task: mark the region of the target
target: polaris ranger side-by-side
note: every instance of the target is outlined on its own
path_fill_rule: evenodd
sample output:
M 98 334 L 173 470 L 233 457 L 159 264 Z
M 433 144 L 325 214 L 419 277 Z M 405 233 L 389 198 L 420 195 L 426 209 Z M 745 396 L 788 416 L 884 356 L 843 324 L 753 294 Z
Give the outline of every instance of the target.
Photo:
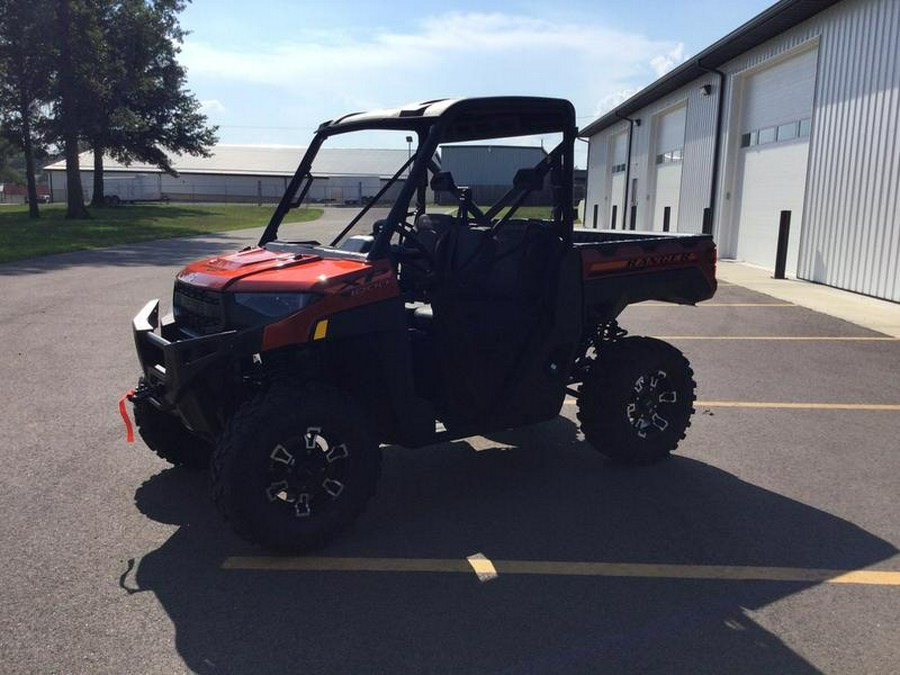
M 211 467 L 212 493 L 218 509 L 242 537 L 277 551 L 306 551 L 353 522 L 373 494 L 380 473 L 381 443 L 415 447 L 546 421 L 559 415 L 567 394 L 577 398 L 579 422 L 587 441 L 614 461 L 645 464 L 665 458 L 683 437 L 693 411 L 695 383 L 689 363 L 676 348 L 653 338 L 624 336 L 615 319 L 629 303 L 654 300 L 693 305 L 715 293 L 716 246 L 708 235 L 574 229 L 573 198 L 574 109 L 569 101 L 525 96 L 430 101 L 398 109 L 348 115 L 321 125 L 257 246 L 190 264 L 176 278 L 172 314 L 159 320 L 159 301 L 150 301 L 132 321 L 142 376 L 131 398 L 139 432 L 149 447 L 174 464 Z M 330 244 L 282 237 L 291 211 L 307 201 L 314 182 L 316 156 L 324 143 L 362 131 L 399 134 L 409 142 L 408 157 L 373 198 L 348 215 L 347 225 Z M 492 205 L 471 186 L 461 186 L 439 164 L 440 145 L 526 136 L 552 137 L 559 142 L 535 165 L 519 167 Z M 536 194 L 553 203 L 546 218 L 525 217 Z

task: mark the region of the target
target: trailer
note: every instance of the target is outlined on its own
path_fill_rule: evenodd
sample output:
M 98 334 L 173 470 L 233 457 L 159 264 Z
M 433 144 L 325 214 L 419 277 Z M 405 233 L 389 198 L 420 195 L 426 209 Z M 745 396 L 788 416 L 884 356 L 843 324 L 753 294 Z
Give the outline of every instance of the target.
M 131 203 L 149 201 L 158 201 L 162 199 L 159 177 L 151 174 L 135 174 L 137 175 L 108 177 L 104 175 L 104 201 L 111 205 L 118 205 L 122 203 Z

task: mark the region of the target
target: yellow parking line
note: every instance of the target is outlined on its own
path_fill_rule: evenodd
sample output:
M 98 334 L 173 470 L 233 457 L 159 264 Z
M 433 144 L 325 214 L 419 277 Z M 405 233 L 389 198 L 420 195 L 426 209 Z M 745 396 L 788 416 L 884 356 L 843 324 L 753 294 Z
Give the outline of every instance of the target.
M 481 582 L 485 582 L 498 578 L 498 574 L 495 567 L 490 559 L 480 553 L 477 553 L 467 557 L 467 560 Z
M 353 558 L 240 556 L 226 558 L 222 565 L 222 569 L 262 570 L 271 571 L 329 571 L 348 572 L 355 571 L 378 572 L 438 572 L 471 573 L 473 569 L 467 559 Z
M 767 402 L 745 401 L 714 401 L 698 400 L 693 404 L 697 407 L 750 408 L 761 409 L 788 409 L 813 410 L 876 411 L 900 411 L 900 404 L 825 403 L 809 402 Z M 566 398 L 565 405 L 577 405 L 577 400 L 573 398 Z
M 861 336 L 855 337 L 851 336 L 837 337 L 809 336 L 707 336 L 689 335 L 687 336 L 655 336 L 659 339 L 664 340 L 712 340 L 753 341 L 874 341 L 878 342 L 883 341 L 898 341 L 898 338 L 886 336 L 882 337 Z
M 722 307 L 800 307 L 792 303 L 709 303 L 703 302 L 693 306 L 699 308 Z M 631 305 L 628 308 L 657 307 L 682 307 L 685 305 L 680 305 L 676 303 L 648 302 L 644 302 Z
M 541 561 L 493 561 L 491 568 L 494 575 L 531 575 L 653 578 L 707 580 L 801 582 L 887 586 L 900 586 L 900 571 L 810 569 L 804 568 L 749 566 L 649 564 L 641 563 L 567 562 Z M 242 556 L 227 558 L 222 565 L 222 569 L 235 570 L 314 572 L 389 572 L 472 573 L 474 565 L 467 559 L 368 558 L 290 557 L 251 557 Z
M 714 407 L 745 408 L 788 409 L 848 410 L 853 411 L 900 411 L 900 404 L 868 404 L 846 403 L 780 402 L 751 402 L 729 401 L 696 401 L 695 406 Z

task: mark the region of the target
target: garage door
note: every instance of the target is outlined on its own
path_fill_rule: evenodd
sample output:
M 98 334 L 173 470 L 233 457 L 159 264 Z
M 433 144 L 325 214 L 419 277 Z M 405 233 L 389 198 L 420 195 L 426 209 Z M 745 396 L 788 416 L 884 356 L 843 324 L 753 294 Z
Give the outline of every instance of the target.
M 654 120 L 655 128 L 655 176 L 654 207 L 652 229 L 662 231 L 668 210 L 671 231 L 676 229 L 681 182 L 686 110 L 686 106 L 682 105 L 659 116 Z
M 610 185 L 610 207 L 606 221 L 608 227 L 621 228 L 624 204 L 625 174 L 627 154 L 627 132 L 617 134 L 610 139 L 610 150 L 609 154 L 611 158 L 610 167 L 611 176 Z
M 742 131 L 736 172 L 737 258 L 771 269 L 775 267 L 779 219 L 781 210 L 791 210 L 791 227 L 786 268 L 788 274 L 795 275 L 798 263 L 808 158 L 808 148 L 814 92 L 817 50 L 809 50 L 746 77 L 743 83 L 741 125 Z
M 739 258 L 772 269 L 775 265 L 780 210 L 788 210 L 792 212 L 786 271 L 794 276 L 797 270 L 804 191 L 804 181 L 807 167 L 808 145 L 806 141 L 745 152 L 743 159 L 744 183 L 741 207 L 741 217 L 738 244 Z

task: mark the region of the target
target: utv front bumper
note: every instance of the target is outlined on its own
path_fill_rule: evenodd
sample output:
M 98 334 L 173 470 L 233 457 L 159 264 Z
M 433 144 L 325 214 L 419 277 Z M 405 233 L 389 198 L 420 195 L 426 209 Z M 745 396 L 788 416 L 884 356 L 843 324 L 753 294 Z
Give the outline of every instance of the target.
M 133 335 L 143 377 L 143 384 L 135 395 L 148 401 L 160 410 L 177 414 L 188 429 L 202 436 L 212 438 L 217 435 L 222 423 L 222 397 L 236 372 L 235 359 L 242 356 L 249 356 L 258 352 L 262 341 L 262 329 L 232 330 L 191 338 L 182 332 L 171 317 L 159 318 L 159 300 L 150 300 L 133 319 Z

